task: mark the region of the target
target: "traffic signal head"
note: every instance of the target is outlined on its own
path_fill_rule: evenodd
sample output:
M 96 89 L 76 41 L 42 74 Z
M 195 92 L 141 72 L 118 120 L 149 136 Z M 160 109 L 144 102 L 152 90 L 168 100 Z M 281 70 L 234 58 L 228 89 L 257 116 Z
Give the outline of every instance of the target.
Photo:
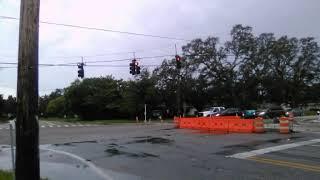
M 78 64 L 78 77 L 80 78 L 84 78 L 84 67 L 83 69 L 84 64 L 83 63 L 79 63 L 81 64 Z
M 130 74 L 135 75 L 135 64 L 133 62 L 129 64 L 130 66 Z
M 182 60 L 180 56 L 178 55 L 175 56 L 176 64 L 177 69 L 181 69 L 181 62 Z
M 140 74 L 140 69 L 141 69 L 139 65 L 137 65 L 136 68 L 136 74 Z

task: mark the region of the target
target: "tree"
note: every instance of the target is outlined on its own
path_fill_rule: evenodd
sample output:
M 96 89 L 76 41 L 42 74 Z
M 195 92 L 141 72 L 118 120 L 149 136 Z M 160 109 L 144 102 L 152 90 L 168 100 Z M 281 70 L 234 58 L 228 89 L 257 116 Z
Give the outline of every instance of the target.
M 4 112 L 7 114 L 12 114 L 10 115 L 14 116 L 16 115 L 17 105 L 17 99 L 14 97 L 10 95 L 9 97 L 8 95 L 8 97 L 4 104 Z
M 4 112 L 4 102 L 5 102 L 3 98 L 3 95 L 0 94 L 0 118 Z
M 155 86 L 156 86 L 156 82 L 155 77 L 151 76 L 150 72 L 146 69 L 143 69 L 140 74 L 135 77 L 134 81 L 128 81 L 123 89 L 122 95 L 121 110 L 122 111 L 126 111 L 132 117 L 139 116 L 143 116 L 144 109 L 144 105 L 147 104 L 148 108 L 146 109 L 149 111 L 156 109 L 158 109 L 161 104 L 161 100 L 160 100 L 158 92 Z
M 64 90 L 62 89 L 56 89 L 56 90 L 50 93 L 50 95 L 46 95 L 41 97 L 39 97 L 39 112 L 40 116 L 42 116 L 46 117 L 47 115 L 46 111 L 47 109 L 48 103 L 53 100 L 59 97 L 63 96 L 64 92 Z M 51 115 L 52 117 L 52 114 Z
M 70 87 L 66 88 L 65 96 L 66 100 L 67 106 L 72 112 L 79 115 L 83 119 L 92 119 L 117 118 L 122 116 L 119 112 L 121 99 L 120 88 L 121 80 L 116 80 L 111 76 L 107 76 L 105 77 L 95 78 L 91 78 L 85 79 L 81 82 L 78 80 L 72 83 Z
M 65 98 L 64 96 L 60 96 L 50 101 L 49 102 L 46 109 L 46 113 L 48 116 L 61 117 L 65 115 L 67 110 L 66 109 L 66 105 Z

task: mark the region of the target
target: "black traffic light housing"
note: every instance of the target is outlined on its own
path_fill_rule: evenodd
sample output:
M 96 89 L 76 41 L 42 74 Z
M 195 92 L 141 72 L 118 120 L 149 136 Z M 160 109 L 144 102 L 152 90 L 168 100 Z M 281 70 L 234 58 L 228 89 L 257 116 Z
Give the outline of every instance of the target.
M 135 59 L 133 60 L 132 61 L 129 65 L 130 65 L 130 74 L 135 75 L 136 74 L 135 63 L 136 65 L 136 60 Z
M 84 66 L 83 68 L 84 64 L 85 63 L 79 63 L 78 66 L 78 77 L 83 79 L 84 77 Z
M 137 60 L 135 59 L 134 58 L 130 64 L 129 63 L 130 67 L 130 74 L 134 75 L 139 74 L 140 74 L 140 69 L 141 69 Z
M 139 65 L 136 65 L 136 74 L 140 74 L 140 69 L 141 69 Z
M 177 69 L 181 69 L 181 62 L 182 60 L 180 56 L 178 55 L 175 56 L 176 63 L 176 67 Z

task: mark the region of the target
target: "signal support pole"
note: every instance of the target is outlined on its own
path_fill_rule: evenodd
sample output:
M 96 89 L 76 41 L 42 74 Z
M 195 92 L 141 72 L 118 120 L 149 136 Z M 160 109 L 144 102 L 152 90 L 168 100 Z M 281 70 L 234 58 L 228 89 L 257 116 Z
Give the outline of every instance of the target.
M 20 11 L 19 43 L 18 64 L 17 98 L 17 111 L 16 134 L 16 173 L 15 171 L 16 180 L 27 180 L 25 179 L 40 180 L 39 154 L 39 138 L 38 109 L 38 51 L 39 29 L 39 18 L 40 0 L 21 0 Z
M 178 69 L 178 78 L 177 76 L 178 80 L 177 85 L 176 95 L 177 97 L 176 96 L 177 100 L 177 116 L 180 117 L 181 115 L 181 80 L 180 73 L 180 69 Z M 177 56 L 177 47 L 175 43 L 175 53 Z

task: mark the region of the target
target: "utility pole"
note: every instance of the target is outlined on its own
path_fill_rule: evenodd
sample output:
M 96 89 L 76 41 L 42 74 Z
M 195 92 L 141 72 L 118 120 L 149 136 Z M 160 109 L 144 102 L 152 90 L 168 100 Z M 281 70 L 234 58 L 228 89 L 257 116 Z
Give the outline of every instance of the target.
M 19 43 L 18 64 L 17 100 L 17 112 L 16 135 L 16 173 L 15 171 L 16 180 L 40 180 L 39 153 L 39 138 L 38 109 L 38 51 L 39 29 L 39 18 L 40 0 L 21 0 L 20 11 Z
M 144 108 L 144 114 L 145 118 L 144 121 L 146 124 L 147 120 L 147 105 L 145 103 Z
M 176 94 L 177 102 L 177 116 L 180 117 L 181 115 L 181 83 L 180 72 L 180 68 L 177 68 L 178 72 L 178 74 L 177 81 L 178 79 L 177 86 Z M 177 57 L 177 48 L 175 43 L 175 53 Z

